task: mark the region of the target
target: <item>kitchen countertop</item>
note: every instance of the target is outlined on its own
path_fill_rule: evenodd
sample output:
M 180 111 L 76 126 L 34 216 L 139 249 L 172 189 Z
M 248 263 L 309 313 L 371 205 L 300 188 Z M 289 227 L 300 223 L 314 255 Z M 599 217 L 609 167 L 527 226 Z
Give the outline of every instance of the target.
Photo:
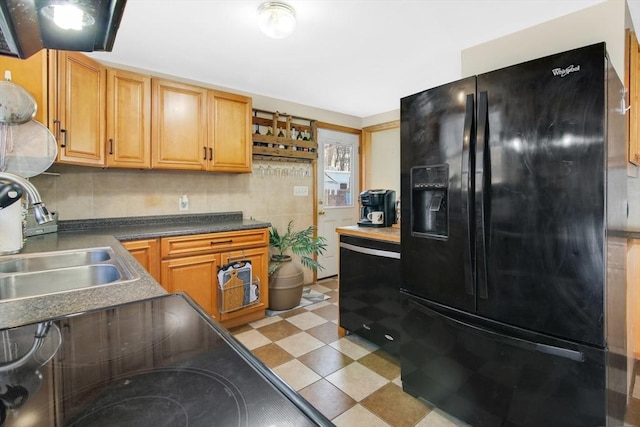
M 336 227 L 336 232 L 339 234 L 351 235 L 351 236 L 367 238 L 391 242 L 396 243 L 400 243 L 400 228 L 395 226 L 389 227 L 363 227 L 356 225 L 352 226 Z
M 99 286 L 44 296 L 5 301 L 0 301 L 0 329 L 10 328 L 70 314 L 79 313 L 166 294 L 164 290 L 120 243 L 120 241 L 231 231 L 270 227 L 270 223 L 244 219 L 241 212 L 124 218 L 64 221 L 58 222 L 58 232 L 54 233 L 29 237 L 21 253 L 33 253 L 101 247 L 111 247 L 117 256 L 139 279 L 121 283 Z

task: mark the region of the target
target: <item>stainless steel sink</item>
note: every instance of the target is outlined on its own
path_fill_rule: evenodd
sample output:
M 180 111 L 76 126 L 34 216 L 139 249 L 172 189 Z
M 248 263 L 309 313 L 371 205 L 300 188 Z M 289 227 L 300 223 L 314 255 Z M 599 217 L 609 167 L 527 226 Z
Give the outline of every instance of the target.
M 60 268 L 88 265 L 100 263 L 111 259 L 111 255 L 108 249 L 90 249 L 92 250 L 70 251 L 32 254 L 18 255 L 6 261 L 0 261 L 0 273 L 16 273 L 40 271 L 50 270 Z
M 90 265 L 19 274 L 11 275 L 0 278 L 0 300 L 19 298 L 62 292 L 94 286 L 108 284 L 119 280 L 123 277 L 114 265 Z
M 22 254 L 0 257 L 0 301 L 14 299 L 33 297 L 82 289 L 98 286 L 120 283 L 139 278 L 120 261 L 111 248 L 91 248 L 89 249 L 27 254 Z

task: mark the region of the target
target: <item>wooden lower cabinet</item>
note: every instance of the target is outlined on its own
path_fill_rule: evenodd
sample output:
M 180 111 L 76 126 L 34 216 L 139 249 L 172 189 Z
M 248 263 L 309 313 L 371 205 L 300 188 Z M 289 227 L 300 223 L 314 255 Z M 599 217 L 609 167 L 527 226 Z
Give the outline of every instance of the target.
M 221 257 L 217 254 L 203 255 L 182 257 L 161 261 L 161 284 L 169 293 L 180 292 L 185 292 L 192 298 L 206 311 L 215 317 L 217 313 L 217 302 L 215 290 L 213 284 L 216 283 L 217 270 Z
M 123 241 L 122 244 L 130 253 L 145 269 L 156 281 L 160 282 L 160 260 L 159 239 L 142 239 L 144 240 Z
M 233 327 L 263 318 L 268 304 L 268 229 L 258 229 L 161 238 L 160 243 L 160 283 L 169 292 L 185 292 L 208 313 L 217 319 L 226 327 Z M 258 300 L 235 310 L 221 313 L 219 307 L 220 290 L 218 280 L 218 267 L 242 260 L 251 261 L 253 276 L 257 278 L 259 296 Z

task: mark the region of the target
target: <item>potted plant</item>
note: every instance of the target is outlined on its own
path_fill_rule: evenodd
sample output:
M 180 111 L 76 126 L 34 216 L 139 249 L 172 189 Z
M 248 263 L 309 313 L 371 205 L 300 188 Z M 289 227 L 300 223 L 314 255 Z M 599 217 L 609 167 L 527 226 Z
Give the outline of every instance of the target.
M 288 223 L 286 232 L 281 235 L 277 228 L 272 226 L 270 231 L 269 242 L 273 252 L 269 266 L 269 307 L 274 310 L 283 310 L 292 308 L 300 304 L 304 282 L 304 272 L 302 268 L 297 262 L 293 261 L 292 256 L 285 252 L 291 252 L 299 257 L 301 265 L 313 271 L 324 268 L 313 257 L 323 253 L 326 247 L 326 238 L 314 235 L 316 229 L 312 226 L 300 231 L 293 231 L 293 220 Z

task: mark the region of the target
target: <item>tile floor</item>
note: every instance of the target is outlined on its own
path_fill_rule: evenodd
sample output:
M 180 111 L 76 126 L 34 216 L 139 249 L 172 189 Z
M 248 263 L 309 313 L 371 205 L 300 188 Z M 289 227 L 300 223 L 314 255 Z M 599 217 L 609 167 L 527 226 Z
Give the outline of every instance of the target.
M 369 342 L 354 335 L 338 336 L 338 280 L 326 279 L 308 287 L 329 296 L 327 300 L 232 329 L 231 333 L 287 383 L 296 390 L 338 427 L 372 427 L 399 426 L 442 427 L 459 426 L 465 424 L 440 411 L 432 408 L 402 391 L 399 361 Z
M 326 279 L 308 287 L 329 296 L 327 300 L 232 329 L 231 333 L 287 383 L 296 390 L 338 427 L 412 427 L 441 427 L 464 426 L 464 423 L 439 410 L 435 409 L 403 392 L 401 386 L 399 361 L 365 340 L 354 335 L 342 336 L 338 335 L 338 279 Z M 628 407 L 625 426 L 640 426 L 640 374 L 635 379 L 634 392 Z

